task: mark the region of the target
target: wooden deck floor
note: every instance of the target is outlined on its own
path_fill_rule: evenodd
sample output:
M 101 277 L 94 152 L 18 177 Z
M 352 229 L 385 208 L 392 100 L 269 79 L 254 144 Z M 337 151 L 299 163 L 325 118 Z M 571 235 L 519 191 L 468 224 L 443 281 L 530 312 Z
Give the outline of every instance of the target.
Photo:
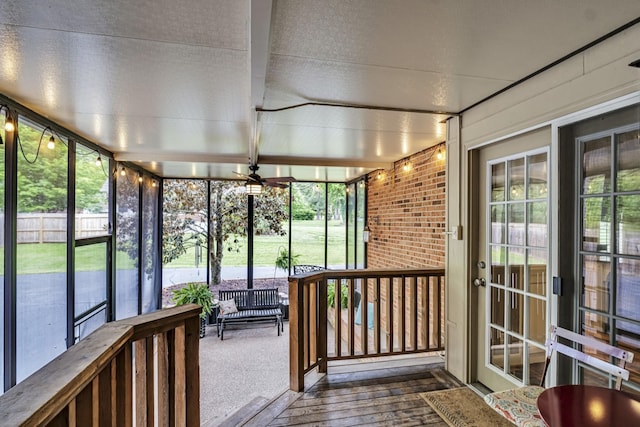
M 393 367 L 350 372 L 329 373 L 302 393 L 287 392 L 273 402 L 257 415 L 243 424 L 247 426 L 356 426 L 360 425 L 373 426 L 447 426 L 444 422 L 420 396 L 418 393 L 463 386 L 460 382 L 447 373 L 443 368 L 442 362 L 434 364 Z

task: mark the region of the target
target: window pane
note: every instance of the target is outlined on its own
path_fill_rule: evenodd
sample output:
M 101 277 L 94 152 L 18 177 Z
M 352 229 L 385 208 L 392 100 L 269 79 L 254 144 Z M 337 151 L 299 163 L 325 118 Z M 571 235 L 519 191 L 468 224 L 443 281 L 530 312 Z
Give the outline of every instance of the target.
M 584 299 L 582 305 L 585 307 L 600 311 L 607 312 L 609 308 L 609 300 L 611 289 L 610 285 L 611 263 L 609 257 L 597 256 L 583 256 L 582 261 L 582 276 L 584 281 L 582 294 Z
M 355 184 L 350 184 L 347 189 L 348 190 L 347 197 L 347 219 L 348 217 L 347 226 L 347 268 L 355 268 L 355 244 L 354 233 L 356 218 L 355 204 L 356 196 Z
M 158 208 L 159 186 L 157 181 L 149 177 L 144 177 L 143 184 L 142 229 L 142 246 L 141 250 L 142 268 L 142 314 L 147 313 L 158 309 L 158 298 L 160 290 L 160 284 L 157 277 L 157 261 L 159 257 L 159 253 L 157 249 L 160 237 L 158 231 Z
M 75 300 L 74 317 L 77 317 L 83 313 L 101 303 L 105 302 L 107 298 L 107 282 L 106 278 L 107 260 L 107 243 L 100 243 L 91 245 L 75 247 Z
M 17 260 L 16 297 L 17 301 L 16 338 L 16 358 L 17 380 L 20 381 L 66 350 L 67 286 L 66 263 L 67 225 L 67 202 L 68 152 L 66 141 L 62 141 L 56 136 L 53 150 L 46 146 L 52 134 L 20 117 L 19 132 L 22 151 L 18 152 Z M 36 155 L 41 140 L 40 152 Z
M 292 254 L 298 255 L 297 264 L 325 266 L 325 239 L 325 230 L 324 211 L 325 199 L 324 186 L 313 183 L 292 183 Z
M 609 136 L 584 143 L 583 161 L 582 163 L 583 167 L 582 194 L 602 194 L 611 190 L 611 140 Z
M 116 299 L 116 320 L 138 315 L 138 285 L 139 247 L 138 241 L 139 235 L 139 190 L 138 173 L 130 169 L 121 168 L 117 170 L 116 186 L 116 275 L 115 279 Z
M 283 278 L 288 277 L 288 224 L 288 212 L 289 189 L 283 189 L 266 187 L 260 196 L 254 196 L 254 221 L 253 274 L 255 279 L 269 279 L 272 284 L 275 274 Z M 285 279 L 277 286 L 281 292 L 285 292 L 285 286 L 289 285 Z M 300 253 L 294 250 L 292 263 L 299 261 L 300 257 L 295 257 Z M 280 256 L 281 261 L 276 263 Z
M 504 364 L 505 336 L 504 332 L 498 330 L 490 327 L 490 363 L 495 366 L 503 370 L 505 365 Z
M 76 239 L 104 235 L 108 235 L 109 209 L 108 200 L 109 194 L 108 159 L 102 159 L 97 163 L 98 155 L 95 151 L 77 143 L 76 148 L 76 184 L 75 201 L 76 205 L 75 226 L 76 230 L 75 235 Z
M 508 345 L 509 369 L 509 373 L 514 377 L 522 381 L 523 379 L 523 358 L 524 346 L 522 340 L 512 336 L 508 336 L 509 345 Z
M 635 191 L 640 190 L 640 151 L 638 148 L 640 144 L 638 130 L 628 132 L 617 135 L 616 147 L 617 151 L 617 191 Z
M 364 268 L 365 252 L 365 247 L 363 239 L 363 231 L 366 223 L 365 212 L 365 185 L 364 181 L 360 181 L 357 186 L 357 201 L 356 224 L 356 233 L 355 240 L 357 248 L 356 253 L 357 253 L 356 268 Z
M 206 282 L 207 274 L 207 185 L 206 181 L 190 180 L 172 180 L 164 179 L 163 184 L 163 276 L 164 286 L 178 285 L 190 282 Z M 223 192 L 217 193 L 217 187 L 212 192 L 212 206 L 211 217 L 216 219 L 219 212 L 223 212 L 224 208 L 217 209 L 218 195 L 222 196 Z M 152 193 L 153 188 L 146 190 Z
M 525 248 L 509 248 L 508 254 L 509 272 L 509 286 L 520 290 L 524 290 L 524 284 L 525 280 L 524 273 Z
M 328 184 L 328 213 L 327 236 L 328 243 L 327 258 L 327 265 L 329 268 L 340 269 L 345 268 L 346 239 L 345 228 L 346 193 L 344 184 Z M 375 240 L 375 234 L 373 231 L 379 223 L 374 217 L 370 226 L 372 230 L 371 238 Z

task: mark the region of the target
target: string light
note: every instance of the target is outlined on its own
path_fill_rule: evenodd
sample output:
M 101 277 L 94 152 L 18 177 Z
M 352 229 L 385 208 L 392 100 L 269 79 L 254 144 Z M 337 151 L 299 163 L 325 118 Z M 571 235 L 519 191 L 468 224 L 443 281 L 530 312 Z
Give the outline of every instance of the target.
M 441 149 L 442 148 L 439 148 L 436 155 L 436 159 L 438 160 L 442 160 L 444 158 L 444 154 Z
M 95 164 L 96 166 L 101 167 L 102 165 L 102 160 L 100 155 L 99 154 L 95 162 Z
M 124 167 L 122 167 L 120 173 L 121 176 L 126 176 L 126 172 Z
M 138 180 L 141 184 L 143 181 L 143 176 L 140 174 L 139 173 Z
M 55 147 L 55 139 L 53 135 L 51 135 L 47 144 L 47 148 L 51 150 L 53 150 Z
M 15 128 L 13 122 L 11 118 L 9 108 L 5 105 L 0 105 L 0 111 L 5 110 L 5 131 L 8 132 L 13 132 Z M 1 136 L 0 137 L 0 146 L 4 143 Z
M 382 178 L 382 172 L 380 171 L 378 171 L 376 178 L 379 180 L 383 179 Z
M 410 166 L 408 162 L 409 161 L 405 161 L 403 167 L 403 169 L 406 173 L 407 172 L 410 170 Z

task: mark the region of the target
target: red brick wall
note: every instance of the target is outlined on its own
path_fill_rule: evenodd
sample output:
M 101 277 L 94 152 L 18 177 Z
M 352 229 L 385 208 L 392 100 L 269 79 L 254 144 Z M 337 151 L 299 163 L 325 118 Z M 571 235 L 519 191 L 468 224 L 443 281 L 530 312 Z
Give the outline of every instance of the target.
M 444 267 L 445 259 L 445 194 L 446 190 L 445 171 L 446 159 L 436 159 L 439 148 L 446 156 L 444 143 L 406 158 L 409 171 L 404 170 L 405 160 L 396 162 L 393 170 L 383 170 L 379 179 L 377 171 L 369 175 L 368 200 L 368 216 L 371 233 L 367 248 L 367 260 L 369 268 L 413 268 Z

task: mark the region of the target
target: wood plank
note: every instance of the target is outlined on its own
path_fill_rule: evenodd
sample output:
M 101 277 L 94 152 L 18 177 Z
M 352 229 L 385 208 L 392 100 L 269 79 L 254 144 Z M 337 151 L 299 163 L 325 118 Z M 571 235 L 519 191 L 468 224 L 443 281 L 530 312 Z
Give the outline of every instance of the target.
M 157 365 L 157 383 L 158 405 L 158 427 L 169 427 L 169 364 L 167 338 L 167 333 L 163 333 L 157 336 L 156 341 Z
M 147 414 L 146 405 L 147 401 L 146 374 L 146 350 L 145 340 L 134 341 L 134 353 L 135 375 L 135 404 L 136 426 L 145 426 L 149 425 L 147 421 Z
M 299 291 L 302 285 L 295 279 L 290 279 L 289 284 L 289 299 L 290 303 L 289 312 L 289 351 L 290 359 L 289 363 L 290 369 L 289 388 L 294 391 L 302 391 L 304 388 L 304 378 L 303 357 L 304 352 L 303 345 L 301 338 L 303 334 L 303 323 L 301 317 L 300 309 L 302 306 L 302 292 Z
M 183 326 L 175 329 L 174 337 L 175 371 L 174 395 L 175 397 L 175 426 L 182 426 L 186 424 L 186 409 L 187 405 L 185 399 L 186 388 L 185 345 L 185 327 Z
M 131 427 L 133 423 L 133 405 L 132 398 L 133 394 L 132 365 L 132 343 L 127 343 L 116 357 L 116 375 L 115 382 L 116 404 L 114 408 L 117 412 L 114 418 L 116 422 L 116 426 Z
M 280 425 L 295 425 L 303 423 L 326 423 L 330 422 L 332 426 L 339 425 L 338 420 L 349 419 L 348 425 L 361 424 L 374 421 L 382 418 L 388 421 L 393 420 L 399 411 L 406 411 L 414 409 L 421 413 L 432 411 L 425 401 L 418 396 L 418 399 L 411 399 L 406 395 L 397 397 L 395 402 L 379 405 L 355 405 L 350 409 L 343 411 L 314 411 L 301 417 L 290 417 L 280 416 L 270 424 L 275 426 Z
M 272 401 L 269 405 L 264 408 L 257 414 L 246 422 L 243 427 L 262 427 L 268 425 L 268 423 L 272 421 L 279 415 L 289 406 L 297 401 L 304 393 L 287 390 Z
M 199 357 L 199 347 L 200 339 L 199 335 L 200 319 L 197 317 L 185 320 L 186 327 L 185 342 L 185 359 L 186 363 L 185 368 L 186 388 L 185 386 L 186 409 L 186 427 L 200 427 L 200 380 Z

